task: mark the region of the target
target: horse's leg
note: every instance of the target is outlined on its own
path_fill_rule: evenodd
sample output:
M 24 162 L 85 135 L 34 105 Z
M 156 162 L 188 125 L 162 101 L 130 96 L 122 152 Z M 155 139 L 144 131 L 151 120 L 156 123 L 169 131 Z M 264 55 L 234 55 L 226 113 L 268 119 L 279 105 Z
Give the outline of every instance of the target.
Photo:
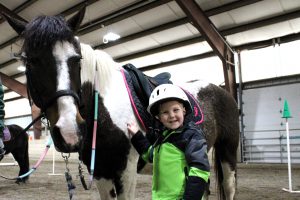
M 128 158 L 127 166 L 122 175 L 121 180 L 121 181 L 123 185 L 122 193 L 117 196 L 116 195 L 115 193 L 116 189 L 113 180 L 108 180 L 103 178 L 99 180 L 95 181 L 101 200 L 134 200 L 135 198 L 135 192 L 137 171 L 137 165 L 138 155 L 136 151 L 132 148 L 131 149 Z
M 231 121 L 231 124 L 225 124 L 221 129 L 222 133 L 219 135 L 222 135 L 221 139 L 219 139 L 215 145 L 215 155 L 217 159 L 215 163 L 219 169 L 219 171 L 221 167 L 223 177 L 218 179 L 222 186 L 222 191 L 223 191 L 221 195 L 227 199 L 225 200 L 233 200 L 235 195 L 236 189 L 236 180 L 237 158 L 237 152 L 239 140 L 239 133 L 238 124 Z
M 226 145 L 226 141 L 221 141 L 221 143 L 219 142 L 215 144 L 215 168 L 216 172 L 219 192 L 219 197 L 220 199 L 233 200 L 235 195 L 236 181 L 236 148 L 230 146 L 230 142 L 229 141 Z
M 14 157 L 14 158 L 18 164 L 20 169 L 19 172 L 19 176 L 24 174 L 28 172 L 29 170 L 29 164 L 28 151 L 27 151 L 23 149 L 17 149 L 12 152 L 11 152 Z M 16 181 L 17 183 L 21 182 L 25 182 L 29 177 L 27 176 L 22 179 Z
M 113 181 L 114 180 L 108 180 L 103 178 L 101 179 L 94 182 L 96 182 L 96 186 L 98 190 L 100 197 L 101 200 L 117 200 L 116 194 L 115 190 L 116 191 Z
M 20 168 L 19 172 L 19 176 L 24 174 L 28 172 L 29 170 L 29 164 L 28 145 L 28 139 L 29 138 L 20 136 L 14 145 L 18 148 L 13 149 L 11 152 L 14 158 L 17 162 Z M 25 182 L 29 177 L 27 176 L 22 179 L 23 180 L 19 180 L 15 181 L 18 183 L 21 182 Z
M 224 190 L 225 195 L 227 200 L 233 200 L 235 196 L 236 188 L 236 182 L 237 160 L 237 152 L 239 144 L 239 116 L 238 111 L 235 106 L 228 103 L 225 112 L 229 115 L 223 122 L 223 129 L 222 127 L 223 135 L 223 139 L 221 145 L 222 155 L 221 159 L 221 163 L 223 174 L 223 183 L 222 183 Z
M 235 195 L 236 189 L 236 169 L 233 168 L 230 164 L 226 162 L 221 162 L 223 174 L 224 177 L 222 185 L 223 185 L 225 195 L 226 199 L 227 200 L 233 200 Z
M 118 196 L 118 200 L 134 200 L 135 198 L 135 194 L 137 175 L 137 163 L 139 155 L 138 154 L 133 147 L 132 147 L 128 156 L 128 159 L 127 166 L 122 176 L 121 180 L 123 184 L 123 193 L 122 193 Z

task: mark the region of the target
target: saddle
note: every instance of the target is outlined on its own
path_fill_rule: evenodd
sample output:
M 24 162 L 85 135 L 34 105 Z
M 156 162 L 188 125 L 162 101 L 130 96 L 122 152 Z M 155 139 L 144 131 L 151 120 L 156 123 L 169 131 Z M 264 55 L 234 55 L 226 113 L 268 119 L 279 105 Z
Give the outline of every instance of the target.
M 140 98 L 141 102 L 146 109 L 147 107 L 149 102 L 149 98 L 154 88 L 159 85 L 168 83 L 172 84 L 172 81 L 170 80 L 171 76 L 171 74 L 167 72 L 164 72 L 152 77 L 146 75 L 141 71 L 131 64 L 127 64 L 123 66 L 123 67 L 129 74 L 132 80 L 133 87 L 138 97 Z
M 126 70 L 125 76 L 127 87 L 128 85 L 129 92 L 132 98 L 131 99 L 132 106 L 136 108 L 135 111 L 138 116 L 139 120 L 144 126 L 145 130 L 152 129 L 161 129 L 160 125 L 149 115 L 146 110 L 148 106 L 149 97 L 154 88 L 161 84 L 167 84 L 165 83 L 173 84 L 171 80 L 171 74 L 167 72 L 161 73 L 153 77 L 148 76 L 131 64 L 127 64 L 122 67 Z M 186 94 L 191 104 L 193 112 L 190 115 L 186 116 L 188 119 L 194 121 L 197 125 L 203 123 L 203 114 L 201 109 L 197 101 L 194 96 L 187 91 L 182 88 Z

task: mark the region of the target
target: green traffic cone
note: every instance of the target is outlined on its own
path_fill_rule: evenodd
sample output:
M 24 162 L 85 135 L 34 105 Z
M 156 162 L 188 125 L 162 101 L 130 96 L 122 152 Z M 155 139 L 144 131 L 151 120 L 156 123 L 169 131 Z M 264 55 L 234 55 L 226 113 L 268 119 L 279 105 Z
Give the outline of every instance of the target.
M 290 113 L 288 103 L 286 99 L 284 102 L 284 108 L 282 118 L 291 118 L 291 114 Z

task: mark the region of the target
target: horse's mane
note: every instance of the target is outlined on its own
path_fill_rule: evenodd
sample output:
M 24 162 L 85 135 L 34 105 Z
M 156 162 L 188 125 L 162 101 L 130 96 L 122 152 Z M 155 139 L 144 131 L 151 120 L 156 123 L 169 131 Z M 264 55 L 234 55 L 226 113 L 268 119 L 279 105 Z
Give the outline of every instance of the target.
M 68 26 L 66 20 L 61 16 L 39 16 L 34 19 L 28 24 L 26 26 L 25 30 L 22 35 L 24 42 L 23 49 L 26 53 L 30 53 L 31 55 L 36 56 L 41 52 L 46 49 L 54 45 L 58 41 L 67 41 L 71 42 L 74 41 L 74 35 L 72 31 Z
M 105 88 L 109 88 L 109 84 L 113 83 L 112 82 L 112 75 L 113 77 L 115 71 L 120 69 L 119 68 L 119 63 L 117 63 L 113 60 L 111 56 L 105 52 L 100 50 L 95 50 L 89 45 L 81 43 L 81 48 L 82 58 L 81 64 L 82 68 L 81 73 L 81 80 L 83 84 L 86 81 L 90 81 L 88 82 L 94 83 L 95 75 L 97 70 L 98 77 L 100 77 L 95 86 L 96 89 L 103 93 L 106 93 Z

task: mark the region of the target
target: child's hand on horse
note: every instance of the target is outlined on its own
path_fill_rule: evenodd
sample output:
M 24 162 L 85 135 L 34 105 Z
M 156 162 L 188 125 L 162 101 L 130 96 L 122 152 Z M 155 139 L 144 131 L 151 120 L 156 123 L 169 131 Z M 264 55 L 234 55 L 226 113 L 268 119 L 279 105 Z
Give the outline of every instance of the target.
M 128 132 L 131 137 L 136 134 L 139 130 L 139 129 L 138 125 L 134 122 L 131 122 L 127 123 L 127 126 Z

